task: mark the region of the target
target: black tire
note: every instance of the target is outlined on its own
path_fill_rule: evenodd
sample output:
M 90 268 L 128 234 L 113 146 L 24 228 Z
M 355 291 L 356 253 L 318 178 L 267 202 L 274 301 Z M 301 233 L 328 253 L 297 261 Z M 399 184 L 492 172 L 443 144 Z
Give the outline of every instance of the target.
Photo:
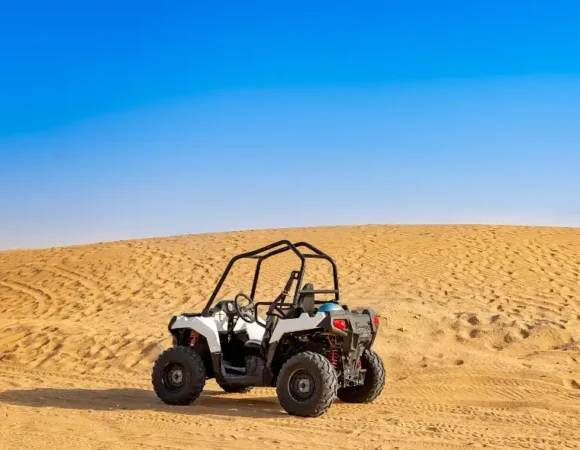
M 231 385 L 231 384 L 226 383 L 218 381 L 219 386 L 226 392 L 231 393 L 243 393 L 241 394 L 249 393 L 252 389 L 252 387 Z
M 277 380 L 277 394 L 281 405 L 289 414 L 304 417 L 316 417 L 325 413 L 330 407 L 336 398 L 338 383 L 336 372 L 328 359 L 322 355 L 308 351 L 296 354 L 283 365 Z
M 361 358 L 362 369 L 366 369 L 365 383 L 361 386 L 346 388 L 342 388 L 338 390 L 338 397 L 341 401 L 349 403 L 372 403 L 380 394 L 384 387 L 386 379 L 386 374 L 382 360 L 374 350 L 368 348 Z
M 158 358 L 154 365 L 152 373 L 152 382 L 154 390 L 157 395 L 164 403 L 172 405 L 188 405 L 194 402 L 200 395 L 204 389 L 206 378 L 206 370 L 202 359 L 196 351 L 188 347 L 179 346 L 175 346 L 163 352 Z

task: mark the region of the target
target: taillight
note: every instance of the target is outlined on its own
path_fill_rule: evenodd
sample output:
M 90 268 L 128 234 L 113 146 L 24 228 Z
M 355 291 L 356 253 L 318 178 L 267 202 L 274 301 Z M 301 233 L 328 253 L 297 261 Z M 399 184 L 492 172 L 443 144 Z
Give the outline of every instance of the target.
M 337 319 L 333 320 L 333 325 L 334 327 L 343 331 L 346 329 L 346 320 L 342 319 Z
M 379 319 L 376 315 L 373 319 L 373 324 L 378 327 L 379 325 Z

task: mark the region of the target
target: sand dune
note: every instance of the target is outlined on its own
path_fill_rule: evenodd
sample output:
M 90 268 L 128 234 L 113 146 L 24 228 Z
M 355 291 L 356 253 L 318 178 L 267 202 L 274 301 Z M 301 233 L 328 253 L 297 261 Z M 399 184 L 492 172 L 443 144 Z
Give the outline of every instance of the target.
M 141 448 L 246 448 L 259 445 L 284 448 L 580 448 L 580 229 L 476 226 L 359 226 L 237 232 L 118 242 L 55 249 L 0 252 L 0 448 Z M 331 254 L 338 262 L 342 295 L 351 306 L 371 305 L 380 315 L 382 324 L 376 347 L 386 363 L 389 385 L 375 403 L 367 406 L 336 403 L 324 417 L 304 420 L 290 417 L 280 409 L 273 389 L 254 389 L 250 395 L 224 394 L 212 381 L 199 402 L 188 408 L 165 407 L 151 392 L 149 374 L 156 355 L 170 344 L 165 324 L 173 314 L 201 309 L 231 255 L 283 238 L 311 241 Z M 291 260 L 280 260 L 278 265 L 268 268 L 260 294 L 264 299 L 278 291 Z M 246 286 L 250 267 L 240 267 L 223 293 Z M 322 265 L 308 271 L 308 280 L 321 287 L 330 274 Z

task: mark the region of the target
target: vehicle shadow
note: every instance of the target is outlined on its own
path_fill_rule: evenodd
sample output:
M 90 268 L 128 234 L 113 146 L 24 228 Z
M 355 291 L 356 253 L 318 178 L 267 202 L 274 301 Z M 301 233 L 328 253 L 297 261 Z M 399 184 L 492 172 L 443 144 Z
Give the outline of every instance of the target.
M 46 407 L 81 410 L 144 410 L 195 415 L 216 415 L 232 417 L 242 417 L 269 418 L 284 415 L 276 397 L 248 397 L 244 398 L 243 394 L 229 394 L 219 391 L 205 391 L 202 395 L 192 406 L 172 406 L 163 404 L 152 391 L 132 388 L 104 389 L 71 389 L 37 388 L 27 390 L 17 389 L 0 392 L 0 403 L 41 408 Z

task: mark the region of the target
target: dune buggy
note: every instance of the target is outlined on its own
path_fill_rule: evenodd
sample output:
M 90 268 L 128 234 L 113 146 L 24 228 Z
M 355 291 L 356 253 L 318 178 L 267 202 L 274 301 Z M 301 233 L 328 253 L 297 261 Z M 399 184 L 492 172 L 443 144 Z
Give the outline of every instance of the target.
M 155 363 L 152 374 L 153 387 L 157 395 L 163 402 L 173 405 L 188 405 L 195 401 L 203 391 L 207 379 L 214 378 L 225 391 L 243 393 L 255 386 L 276 387 L 280 404 L 289 414 L 308 417 L 315 417 L 325 413 L 337 397 L 345 402 L 370 403 L 381 393 L 385 383 L 385 373 L 382 361 L 372 348 L 379 325 L 379 319 L 371 309 L 349 309 L 347 305 L 341 305 L 336 264 L 328 255 L 306 242 L 293 243 L 283 240 L 255 250 L 238 255 L 231 259 L 203 310 L 198 313 L 184 313 L 171 319 L 168 328 L 173 337 L 173 346 L 161 354 Z M 271 302 L 254 302 L 263 261 L 284 252 L 292 252 L 298 259 L 300 269 L 291 271 L 281 293 Z M 250 294 L 240 293 L 232 300 L 221 300 L 214 305 L 217 296 L 233 266 L 238 260 L 247 258 L 257 260 Z M 312 283 L 303 283 L 306 262 L 313 258 L 324 259 L 332 265 L 333 289 L 315 289 Z M 258 313 L 259 308 L 267 309 L 264 320 Z M 322 295 L 333 297 L 326 300 L 317 300 Z

